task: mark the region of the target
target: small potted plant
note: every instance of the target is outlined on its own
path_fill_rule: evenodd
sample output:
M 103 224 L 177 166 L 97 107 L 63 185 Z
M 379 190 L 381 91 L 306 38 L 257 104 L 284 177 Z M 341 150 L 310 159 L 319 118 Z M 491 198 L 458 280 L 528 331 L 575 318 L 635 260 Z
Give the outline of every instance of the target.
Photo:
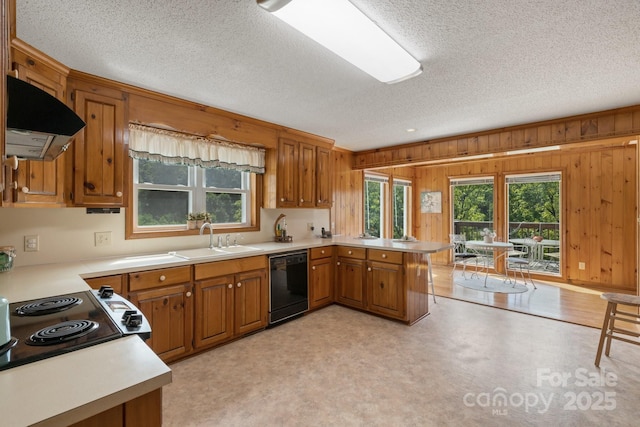
M 480 234 L 483 236 L 483 239 L 485 243 L 493 243 L 495 236 L 496 238 L 496 233 L 488 228 L 484 228 Z
M 187 216 L 187 229 L 195 229 L 197 228 L 196 221 L 196 214 L 192 212 L 190 212 Z
M 206 219 L 207 215 L 206 212 L 198 212 L 194 214 L 194 215 L 196 223 L 196 228 L 201 228 L 204 223 Z

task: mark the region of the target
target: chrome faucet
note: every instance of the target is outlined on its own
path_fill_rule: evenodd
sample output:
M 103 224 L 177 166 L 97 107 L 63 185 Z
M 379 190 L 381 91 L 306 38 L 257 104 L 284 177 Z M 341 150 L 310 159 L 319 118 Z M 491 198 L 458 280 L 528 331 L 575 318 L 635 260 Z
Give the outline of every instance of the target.
M 230 236 L 228 233 L 226 236 L 226 247 L 229 247 L 230 245 L 229 241 L 230 237 Z
M 205 228 L 209 228 L 210 232 L 210 240 L 209 249 L 214 249 L 213 236 L 213 227 L 211 223 L 205 223 L 201 226 L 200 231 L 200 235 L 203 235 L 204 231 Z

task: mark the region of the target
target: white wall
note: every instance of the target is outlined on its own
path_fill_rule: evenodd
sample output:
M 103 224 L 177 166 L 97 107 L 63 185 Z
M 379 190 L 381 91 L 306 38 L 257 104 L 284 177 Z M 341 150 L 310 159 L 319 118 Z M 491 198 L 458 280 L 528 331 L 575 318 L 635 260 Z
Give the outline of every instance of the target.
M 82 208 L 39 209 L 33 208 L 0 208 L 0 246 L 10 245 L 15 246 L 17 254 L 14 266 L 54 263 L 63 261 L 89 259 L 130 254 L 139 254 L 164 253 L 172 250 L 201 247 L 206 247 L 209 242 L 209 236 L 193 236 L 141 239 L 125 240 L 125 209 L 121 209 L 121 214 L 86 214 L 86 209 Z M 288 233 L 295 241 L 319 235 L 321 227 L 329 228 L 329 209 L 261 209 L 261 232 L 240 233 L 240 244 L 272 241 L 274 222 L 281 213 L 286 215 Z M 94 232 L 112 231 L 112 242 L 110 246 L 102 247 L 94 247 Z M 24 235 L 38 235 L 40 250 L 36 252 L 24 252 Z M 315 232 L 307 231 L 307 223 L 314 223 Z

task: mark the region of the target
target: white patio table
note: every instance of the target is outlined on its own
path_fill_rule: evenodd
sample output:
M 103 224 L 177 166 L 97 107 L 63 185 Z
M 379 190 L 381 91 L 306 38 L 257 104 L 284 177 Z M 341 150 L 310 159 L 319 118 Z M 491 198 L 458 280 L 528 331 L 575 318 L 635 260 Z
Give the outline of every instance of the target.
M 490 243 L 489 242 L 472 240 L 472 241 L 465 241 L 465 248 L 477 251 L 492 251 L 495 255 L 495 262 L 502 258 L 504 260 L 509 251 L 513 250 L 514 246 L 513 243 L 494 241 Z M 484 283 L 485 288 L 489 272 L 486 256 L 484 259 L 485 278 Z M 507 271 L 505 266 L 503 275 L 508 279 Z

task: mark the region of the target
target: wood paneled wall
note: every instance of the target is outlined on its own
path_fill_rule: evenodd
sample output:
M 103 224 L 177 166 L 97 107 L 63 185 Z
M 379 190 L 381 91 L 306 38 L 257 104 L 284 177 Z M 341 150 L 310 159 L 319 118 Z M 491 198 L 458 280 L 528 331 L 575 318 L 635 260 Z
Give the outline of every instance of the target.
M 446 138 L 442 138 L 398 146 L 358 152 L 354 159 L 354 169 L 364 169 L 382 167 L 415 165 L 425 162 L 489 153 L 500 153 L 513 150 L 587 142 L 617 136 L 636 135 L 640 133 L 640 105 L 535 123 Z
M 364 170 L 352 170 L 353 158 L 353 153 L 335 148 L 332 152 L 334 164 L 333 191 L 334 201 L 331 210 L 332 233 L 337 234 L 357 235 L 363 231 L 363 190 Z
M 496 193 L 495 229 L 503 239 L 506 234 L 504 199 L 504 177 L 508 174 L 562 171 L 562 218 L 564 251 L 562 255 L 564 262 L 563 280 L 573 284 L 635 291 L 637 280 L 636 262 L 637 258 L 637 162 L 636 145 L 625 144 L 623 139 L 602 141 L 597 145 L 552 152 L 452 164 L 416 168 L 414 222 L 416 236 L 422 240 L 448 241 L 451 230 L 451 220 L 449 178 L 479 176 L 494 176 Z M 442 191 L 442 214 L 425 214 L 420 212 L 419 193 L 426 190 Z M 433 257 L 434 263 L 447 264 L 451 255 L 443 253 Z M 579 261 L 586 264 L 586 270 L 578 270 Z

